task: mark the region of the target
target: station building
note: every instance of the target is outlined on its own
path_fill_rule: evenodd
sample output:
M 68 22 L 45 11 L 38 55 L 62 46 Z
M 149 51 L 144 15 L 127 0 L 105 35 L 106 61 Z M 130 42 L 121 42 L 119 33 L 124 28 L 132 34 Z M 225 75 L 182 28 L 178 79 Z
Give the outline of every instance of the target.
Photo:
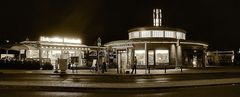
M 136 56 L 137 60 L 137 64 L 138 68 L 150 68 L 148 67 L 156 68 L 160 68 L 164 66 L 173 66 L 177 68 L 182 66 L 187 67 L 204 67 L 206 64 L 206 51 L 209 45 L 203 42 L 199 42 L 188 40 L 186 40 L 187 31 L 183 30 L 184 29 L 165 27 L 161 26 L 161 18 L 162 18 L 160 9 L 154 9 L 153 12 L 153 22 L 154 26 L 148 27 L 140 27 L 129 29 L 128 32 L 129 39 L 127 40 L 118 40 L 109 42 L 103 45 L 109 48 L 110 48 L 112 52 L 116 52 L 116 58 L 112 61 L 115 61 L 118 65 L 120 69 L 124 72 L 124 70 L 129 69 L 131 68 L 131 64 L 133 64 L 134 57 Z
M 82 44 L 80 39 L 69 38 L 59 37 L 49 37 L 41 36 L 39 40 L 40 41 L 31 41 L 27 40 L 20 43 L 22 45 L 17 46 L 20 50 L 20 57 L 24 59 L 35 59 L 43 63 L 48 62 L 49 62 L 54 65 L 57 64 L 58 59 L 71 59 L 70 61 L 75 64 L 77 64 L 81 67 L 84 63 L 84 53 L 90 49 L 86 46 L 87 45 Z

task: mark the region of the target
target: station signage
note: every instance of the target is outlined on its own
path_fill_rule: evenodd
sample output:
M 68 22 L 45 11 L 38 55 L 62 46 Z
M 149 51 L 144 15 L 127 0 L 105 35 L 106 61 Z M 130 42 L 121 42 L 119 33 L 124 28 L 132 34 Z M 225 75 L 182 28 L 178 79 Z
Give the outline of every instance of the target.
M 47 37 L 41 36 L 40 39 L 40 41 L 47 42 L 52 42 L 65 43 L 76 43 L 81 44 L 81 40 L 79 39 L 71 38 L 67 38 L 63 37 L 65 38 L 57 37 Z

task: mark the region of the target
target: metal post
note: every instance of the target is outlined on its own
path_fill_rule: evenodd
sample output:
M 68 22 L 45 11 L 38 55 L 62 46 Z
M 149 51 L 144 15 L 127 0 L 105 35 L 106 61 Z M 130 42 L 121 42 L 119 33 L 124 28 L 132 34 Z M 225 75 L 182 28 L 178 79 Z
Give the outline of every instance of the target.
M 98 56 L 97 63 L 97 69 L 98 75 L 100 73 L 99 64 L 99 58 L 100 60 L 99 56 L 99 52 L 101 44 L 101 38 L 99 37 L 97 41 L 98 48 L 97 51 L 97 58 Z
M 183 68 L 181 64 L 180 69 L 181 67 L 181 72 L 183 72 L 182 69 Z
M 166 75 L 166 65 L 164 65 L 164 72 Z

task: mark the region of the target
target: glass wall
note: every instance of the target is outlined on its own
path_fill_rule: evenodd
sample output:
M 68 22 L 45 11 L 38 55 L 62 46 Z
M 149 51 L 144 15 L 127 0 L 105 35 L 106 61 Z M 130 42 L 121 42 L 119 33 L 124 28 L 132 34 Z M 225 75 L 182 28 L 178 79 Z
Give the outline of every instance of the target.
M 153 30 L 152 33 L 152 37 L 164 37 L 163 31 L 155 30 Z
M 165 37 L 170 38 L 176 38 L 175 32 L 171 31 L 165 31 Z
M 154 50 L 149 50 L 148 53 L 148 65 L 154 65 Z
M 145 50 L 135 50 L 135 55 L 137 59 L 137 65 L 145 65 Z
M 156 53 L 155 58 L 156 65 L 166 64 L 169 63 L 169 50 L 155 50 L 155 55 Z
M 168 30 L 145 30 L 143 31 L 134 31 L 129 33 L 129 39 L 138 38 L 154 37 L 155 38 L 169 38 L 184 39 L 185 41 L 185 35 L 187 35 L 183 32 L 179 32 Z
M 151 32 L 149 31 L 141 31 L 141 37 L 151 37 Z
M 169 50 L 149 50 L 148 53 L 148 64 L 150 65 L 154 65 L 154 61 L 156 65 L 168 64 L 169 62 Z M 136 55 L 138 65 L 146 65 L 145 62 L 145 50 L 135 50 L 135 57 Z

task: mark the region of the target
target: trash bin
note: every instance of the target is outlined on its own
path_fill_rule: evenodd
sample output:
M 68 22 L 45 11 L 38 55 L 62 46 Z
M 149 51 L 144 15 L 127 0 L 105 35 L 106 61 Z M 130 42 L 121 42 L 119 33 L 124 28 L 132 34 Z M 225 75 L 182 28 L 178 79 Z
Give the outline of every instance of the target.
M 61 73 L 66 73 L 66 71 L 68 67 L 67 63 L 67 59 L 60 59 L 58 60 L 59 64 L 59 68 L 61 71 Z

